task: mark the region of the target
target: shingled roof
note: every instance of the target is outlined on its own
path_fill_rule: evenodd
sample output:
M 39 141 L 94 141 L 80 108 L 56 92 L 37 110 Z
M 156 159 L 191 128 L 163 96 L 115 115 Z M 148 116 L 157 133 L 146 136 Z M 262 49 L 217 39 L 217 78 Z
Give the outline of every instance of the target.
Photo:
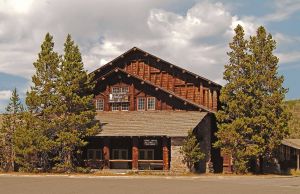
M 102 132 L 96 136 L 161 136 L 178 137 L 182 137 L 187 136 L 188 131 L 195 128 L 202 120 L 208 113 L 204 112 L 192 111 L 130 111 L 126 112 L 98 112 L 96 119 L 100 120 L 102 128 Z
M 300 149 L 300 139 L 284 139 L 283 141 L 282 139 L 282 144 L 296 149 Z

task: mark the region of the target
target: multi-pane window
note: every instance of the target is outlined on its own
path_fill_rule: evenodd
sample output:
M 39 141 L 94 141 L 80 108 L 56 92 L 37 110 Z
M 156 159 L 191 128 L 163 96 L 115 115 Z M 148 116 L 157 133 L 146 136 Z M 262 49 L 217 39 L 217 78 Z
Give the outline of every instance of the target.
M 129 103 L 127 102 L 123 102 L 125 103 L 121 103 L 121 110 L 124 111 L 128 111 L 129 109 Z
M 113 94 L 120 93 L 120 88 L 118 87 L 114 87 L 113 86 L 112 91 Z
M 87 152 L 87 159 L 90 160 L 101 160 L 102 158 L 102 150 L 100 149 L 88 149 Z
M 128 93 L 129 92 L 129 88 L 127 87 L 122 87 L 121 90 L 122 93 Z
M 119 103 L 112 103 L 111 105 L 112 111 L 118 111 L 119 109 Z
M 147 100 L 147 110 L 155 110 L 155 97 L 148 97 Z
M 139 159 L 142 160 L 154 160 L 154 149 L 140 149 L 139 152 Z
M 122 93 L 128 93 L 129 89 L 128 87 L 112 87 L 112 92 L 113 94 Z
M 115 159 L 128 159 L 128 150 L 126 149 L 113 149 L 112 152 L 113 153 L 112 158 Z
M 96 110 L 99 111 L 103 111 L 104 109 L 104 100 L 102 99 L 96 99 Z
M 137 102 L 137 110 L 142 111 L 140 110 L 145 110 L 145 98 L 143 97 L 138 97 Z

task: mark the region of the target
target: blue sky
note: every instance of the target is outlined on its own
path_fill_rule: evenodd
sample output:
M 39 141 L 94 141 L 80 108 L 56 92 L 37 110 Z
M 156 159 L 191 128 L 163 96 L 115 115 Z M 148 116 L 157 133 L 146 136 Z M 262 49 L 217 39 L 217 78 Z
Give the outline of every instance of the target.
M 85 67 L 89 71 L 93 70 L 116 57 L 132 47 L 137 46 L 173 63 L 224 85 L 222 73 L 228 60 L 226 53 L 228 49 L 228 44 L 233 35 L 233 29 L 238 23 L 244 27 L 247 37 L 254 34 L 256 29 L 261 25 L 265 26 L 277 42 L 277 48 L 274 54 L 280 58 L 279 73 L 285 76 L 284 86 L 289 89 L 286 99 L 295 99 L 300 98 L 299 76 L 300 70 L 300 0 L 267 0 L 263 1 L 257 0 L 252 1 L 240 0 L 203 0 L 131 0 L 123 1 L 87 0 L 83 1 L 63 0 L 0 0 L 0 112 L 4 110 L 9 98 L 12 89 L 16 86 L 23 100 L 27 90 L 30 89 L 31 77 L 34 73 L 33 63 L 37 58 L 41 43 L 46 33 L 50 32 L 54 37 L 56 51 L 62 53 L 63 43 L 69 32 L 81 50 Z

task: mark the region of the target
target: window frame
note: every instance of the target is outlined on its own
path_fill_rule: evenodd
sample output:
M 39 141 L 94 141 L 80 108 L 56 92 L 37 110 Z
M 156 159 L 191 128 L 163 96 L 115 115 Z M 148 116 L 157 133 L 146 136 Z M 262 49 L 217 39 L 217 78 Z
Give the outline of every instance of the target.
M 129 102 L 123 102 L 120 104 L 121 110 L 122 111 L 129 111 Z M 127 105 L 126 109 L 124 109 L 123 104 L 126 104 Z
M 128 160 L 128 149 L 112 149 L 112 159 L 115 160 Z M 126 153 L 126 158 L 124 158 L 126 159 L 122 158 L 122 152 L 125 151 Z M 115 158 L 115 153 L 113 152 L 117 151 L 118 153 L 118 158 Z
M 137 111 L 145 111 L 146 106 L 145 108 L 145 101 L 146 103 L 145 97 L 137 97 Z M 143 109 L 140 109 L 140 102 L 141 98 L 143 101 Z
M 103 158 L 103 156 L 102 149 L 98 149 L 92 148 L 94 149 L 87 149 L 87 153 L 86 157 L 87 155 L 87 160 L 102 160 Z M 89 152 L 92 151 L 93 155 L 92 153 L 93 157 L 91 159 L 89 156 Z M 100 158 L 97 158 L 97 153 L 96 155 L 97 151 L 100 151 Z
M 154 155 L 154 153 L 155 149 L 139 149 L 139 160 L 154 160 L 155 153 Z M 144 157 L 146 158 L 142 159 L 140 158 L 140 154 L 141 156 L 140 152 L 144 152 Z M 148 152 L 151 151 L 152 152 L 151 157 L 149 157 Z
M 156 98 L 154 97 L 147 97 L 147 110 L 156 110 Z M 149 101 L 150 99 L 153 100 L 153 108 L 149 108 Z
M 100 99 L 96 99 L 95 104 L 96 111 L 104 111 L 104 99 L 102 98 L 98 98 Z M 102 109 L 99 109 L 98 103 L 101 102 L 102 102 Z
M 111 103 L 111 111 L 119 111 L 120 110 L 120 106 L 118 102 L 117 103 L 115 102 L 113 103 Z M 115 106 L 114 107 L 114 105 L 115 105 Z M 116 108 L 116 109 L 115 110 L 115 108 Z

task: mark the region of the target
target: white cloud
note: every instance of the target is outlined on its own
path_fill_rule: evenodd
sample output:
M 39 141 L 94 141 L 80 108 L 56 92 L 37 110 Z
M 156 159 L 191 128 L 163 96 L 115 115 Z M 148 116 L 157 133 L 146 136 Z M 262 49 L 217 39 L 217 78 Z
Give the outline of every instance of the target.
M 287 19 L 293 15 L 296 12 L 300 10 L 300 1 L 298 0 L 276 0 L 276 1 L 272 3 L 275 5 L 275 10 L 273 13 L 265 15 L 263 18 L 264 21 L 271 22 L 279 22 Z
M 62 52 L 63 43 L 67 33 L 72 34 L 73 38 L 80 46 L 86 68 L 91 71 L 134 46 L 137 46 L 154 54 L 215 81 L 222 80 L 223 67 L 227 60 L 226 52 L 228 43 L 233 35 L 233 30 L 238 23 L 243 25 L 247 34 L 254 33 L 258 21 L 250 17 L 240 18 L 232 14 L 225 4 L 206 1 L 194 4 L 180 14 L 168 8 L 185 3 L 179 0 L 173 1 L 169 0 L 163 1 L 155 0 L 151 1 L 145 0 L 113 1 L 95 0 L 78 1 L 68 0 L 53 0 L 25 1 L 16 8 L 16 2 L 0 1 L 2 6 L 6 2 L 4 8 L 0 8 L 0 71 L 30 78 L 34 72 L 32 63 L 36 60 L 44 35 L 48 31 L 54 35 L 55 47 L 57 51 Z M 8 14 L 8 8 L 17 14 Z M 20 12 L 22 6 L 24 10 Z
M 7 90 L 4 90 L 0 91 L 0 100 L 6 100 L 10 99 L 11 95 L 11 91 Z
M 283 64 L 291 63 L 295 62 L 300 61 L 300 52 L 298 51 L 291 51 L 293 52 L 281 53 L 276 53 L 275 55 L 280 59 L 280 63 Z M 293 63 L 292 65 L 294 65 Z

